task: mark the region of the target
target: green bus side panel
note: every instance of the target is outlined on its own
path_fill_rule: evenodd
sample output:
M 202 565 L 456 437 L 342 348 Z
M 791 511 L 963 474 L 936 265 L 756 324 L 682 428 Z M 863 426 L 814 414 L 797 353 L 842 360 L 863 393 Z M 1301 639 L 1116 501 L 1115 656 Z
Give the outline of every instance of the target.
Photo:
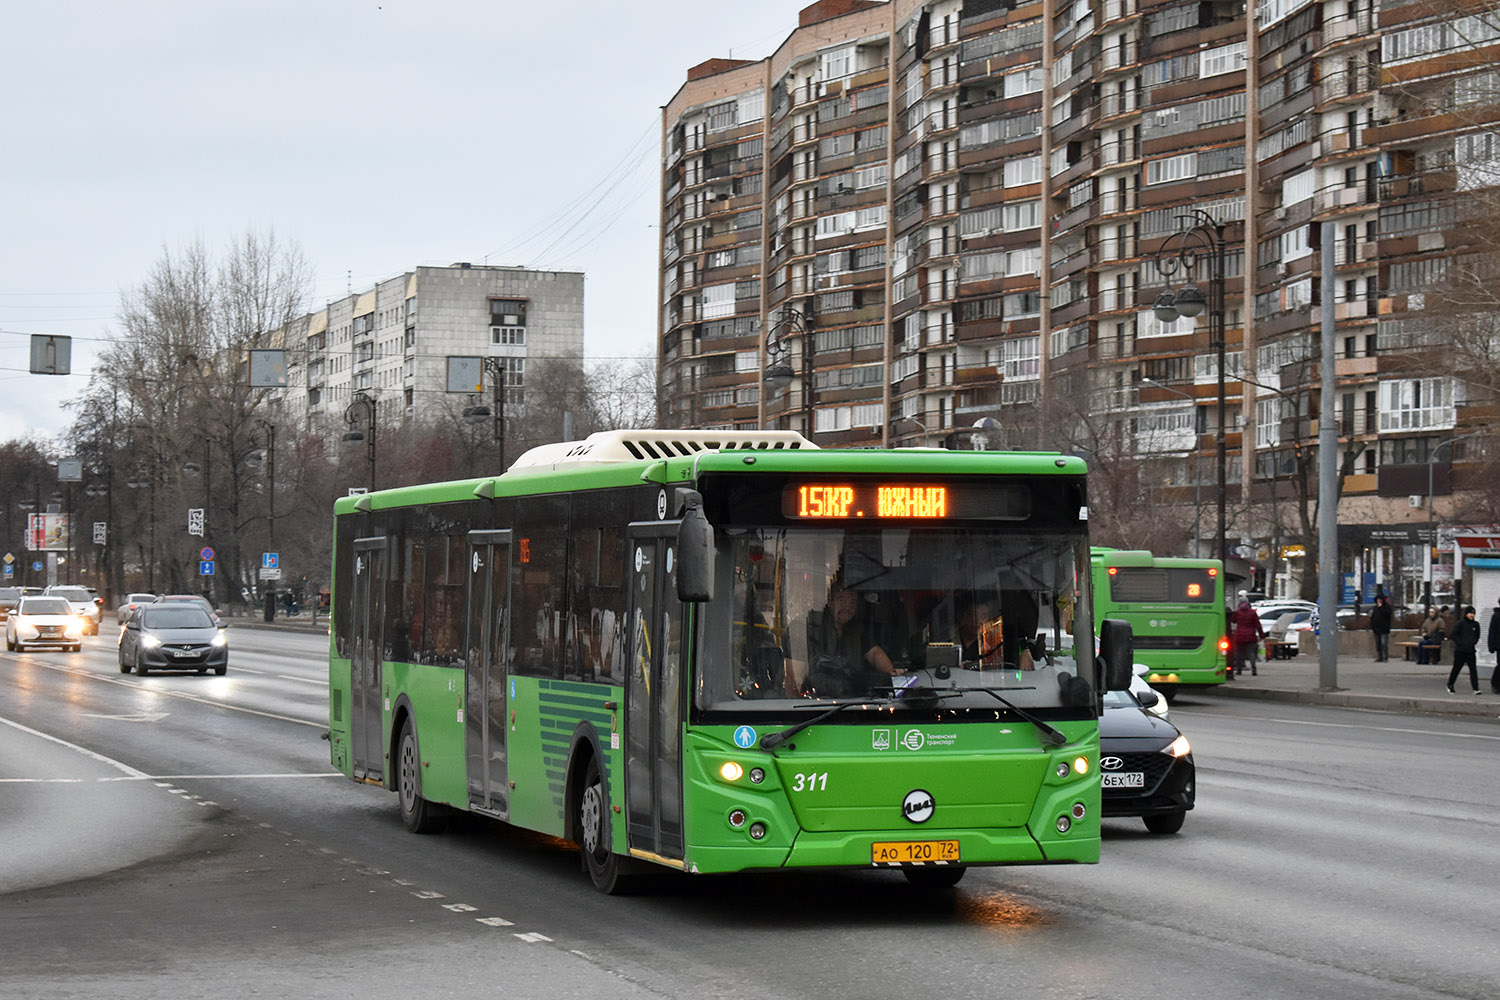
M 623 806 L 624 800 L 620 749 L 610 737 L 618 731 L 622 711 L 606 707 L 607 703 L 623 706 L 623 689 L 605 684 L 516 676 L 511 679 L 513 693 L 510 701 L 511 723 L 507 746 L 509 779 L 513 783 L 509 807 L 510 823 L 554 836 L 563 836 L 565 827 L 567 771 L 570 749 L 581 724 L 586 723 L 595 731 L 601 753 L 600 764 L 612 805 Z M 625 852 L 624 823 L 617 814 L 611 817 L 615 851 Z
M 685 796 L 689 870 L 700 872 L 723 872 L 784 867 L 871 866 L 874 841 L 959 839 L 962 863 L 986 865 L 1049 862 L 1097 862 L 1100 850 L 1098 748 L 1095 722 L 1059 723 L 1072 740 L 1063 750 L 1044 749 L 1028 724 L 892 725 L 827 725 L 805 731 L 776 755 L 755 749 L 741 750 L 732 741 L 734 727 L 711 727 L 687 733 Z M 907 820 L 901 804 L 914 789 L 929 792 L 936 806 L 931 820 L 921 824 Z M 746 775 L 734 782 L 723 778 L 720 768 L 730 760 L 740 765 Z M 765 824 L 766 837 L 755 842 L 748 831 L 757 822 Z M 729 820 L 735 809 L 746 812 L 746 822 L 737 829 Z M 765 780 L 755 785 L 747 776 L 755 766 L 765 770 Z M 1081 755 L 1090 765 L 1080 776 L 1070 766 Z M 911 731 L 922 734 L 921 748 L 911 750 Z M 1058 832 L 1057 819 L 1068 814 L 1070 830 Z M 1082 819 L 1071 817 L 1076 802 L 1085 807 Z M 1061 762 L 1070 765 L 1063 777 L 1056 773 Z
M 410 705 L 422 760 L 422 795 L 429 800 L 462 808 L 468 806 L 463 714 L 465 676 L 462 669 L 428 664 L 414 664 L 386 661 L 383 665 L 383 743 L 387 755 L 385 769 L 388 785 L 392 764 L 389 754 L 393 738 L 394 712 L 403 693 Z
M 329 672 L 329 702 L 330 758 L 332 766 L 347 777 L 353 777 L 353 764 L 350 750 L 351 676 L 351 662 L 345 658 L 338 658 L 330 649 Z

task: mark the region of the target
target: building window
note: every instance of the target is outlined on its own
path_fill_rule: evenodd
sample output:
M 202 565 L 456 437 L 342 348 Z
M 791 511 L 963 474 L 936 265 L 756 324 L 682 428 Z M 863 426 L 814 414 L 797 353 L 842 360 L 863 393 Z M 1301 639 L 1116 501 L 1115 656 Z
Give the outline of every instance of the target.
M 527 311 L 528 301 L 523 299 L 490 299 L 489 303 L 491 316 L 490 323 L 491 327 L 524 327 L 527 323 Z
M 520 346 L 526 344 L 526 331 L 524 327 L 506 326 L 491 326 L 492 343 L 497 345 Z
M 1380 433 L 1430 429 L 1451 429 L 1455 424 L 1453 380 L 1440 377 L 1421 379 L 1399 379 L 1382 382 L 1379 387 L 1378 429 Z

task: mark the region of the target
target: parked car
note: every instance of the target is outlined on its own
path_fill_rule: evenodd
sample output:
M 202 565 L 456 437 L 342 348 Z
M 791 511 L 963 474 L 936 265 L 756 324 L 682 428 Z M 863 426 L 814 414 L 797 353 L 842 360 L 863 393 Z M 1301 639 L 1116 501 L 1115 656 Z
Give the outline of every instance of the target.
M 1189 741 L 1170 721 L 1152 713 L 1133 691 L 1107 691 L 1104 696 L 1104 709 L 1099 722 L 1103 817 L 1141 817 L 1151 834 L 1178 833 L 1195 802 L 1195 770 Z
M 209 601 L 200 595 L 186 595 L 172 594 L 157 596 L 154 603 L 160 603 L 183 602 L 193 604 L 203 609 L 210 617 L 215 625 L 219 627 L 224 627 L 224 623 L 217 611 Z
M 116 619 L 118 623 L 123 624 L 127 618 L 137 610 L 140 605 L 153 603 L 157 598 L 153 593 L 128 593 L 121 604 L 116 609 Z
M 5 587 L 0 589 L 0 621 L 5 620 L 15 608 L 23 594 L 20 587 Z
M 1253 603 L 1252 607 L 1260 621 L 1263 628 L 1267 633 L 1282 615 L 1292 612 L 1316 612 L 1318 607 L 1316 603 L 1297 599 L 1279 598 Z
M 76 652 L 80 650 L 85 627 L 83 618 L 75 612 L 72 604 L 60 595 L 22 596 L 15 611 L 6 619 L 6 649 L 12 651 L 24 651 L 29 648 L 59 648 Z
M 121 630 L 118 652 L 120 673 L 129 673 L 133 668 L 138 675 L 145 676 L 153 669 L 195 670 L 202 675 L 212 668 L 221 677 L 227 672 L 227 633 L 217 625 L 206 610 L 190 601 L 143 604 L 126 622 Z
M 46 588 L 45 595 L 61 597 L 68 601 L 77 615 L 86 621 L 85 634 L 97 635 L 102 615 L 101 601 L 84 586 L 54 585 Z

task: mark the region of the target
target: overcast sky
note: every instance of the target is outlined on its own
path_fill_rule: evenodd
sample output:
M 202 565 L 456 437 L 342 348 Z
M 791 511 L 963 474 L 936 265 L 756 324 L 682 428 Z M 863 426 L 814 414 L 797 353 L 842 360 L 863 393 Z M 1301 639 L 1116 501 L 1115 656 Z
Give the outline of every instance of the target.
M 249 230 L 298 243 L 317 276 L 310 307 L 415 267 L 464 261 L 583 271 L 586 275 L 586 353 L 593 358 L 649 354 L 654 345 L 660 113 L 696 63 L 711 57 L 764 58 L 796 27 L 799 0 L 655 0 L 564 4 L 491 0 L 146 0 L 130 3 L 52 1 L 7 5 L 0 40 L 0 93 L 6 94 L 0 150 L 0 440 L 60 433 L 71 420 L 62 403 L 81 392 L 100 341 L 115 334 L 121 292 L 140 284 L 155 261 L 199 238 L 215 253 Z M 29 335 L 37 332 L 73 336 L 73 376 L 29 376 Z

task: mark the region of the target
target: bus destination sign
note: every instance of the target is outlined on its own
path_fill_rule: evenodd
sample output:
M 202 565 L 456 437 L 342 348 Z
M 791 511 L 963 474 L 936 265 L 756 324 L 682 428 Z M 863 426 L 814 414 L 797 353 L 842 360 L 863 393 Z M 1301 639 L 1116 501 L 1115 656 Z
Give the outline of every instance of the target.
M 786 487 L 783 493 L 783 514 L 789 518 L 806 519 L 886 518 L 903 519 L 942 519 L 950 516 L 948 487 L 943 485 L 878 483 L 802 483 Z

